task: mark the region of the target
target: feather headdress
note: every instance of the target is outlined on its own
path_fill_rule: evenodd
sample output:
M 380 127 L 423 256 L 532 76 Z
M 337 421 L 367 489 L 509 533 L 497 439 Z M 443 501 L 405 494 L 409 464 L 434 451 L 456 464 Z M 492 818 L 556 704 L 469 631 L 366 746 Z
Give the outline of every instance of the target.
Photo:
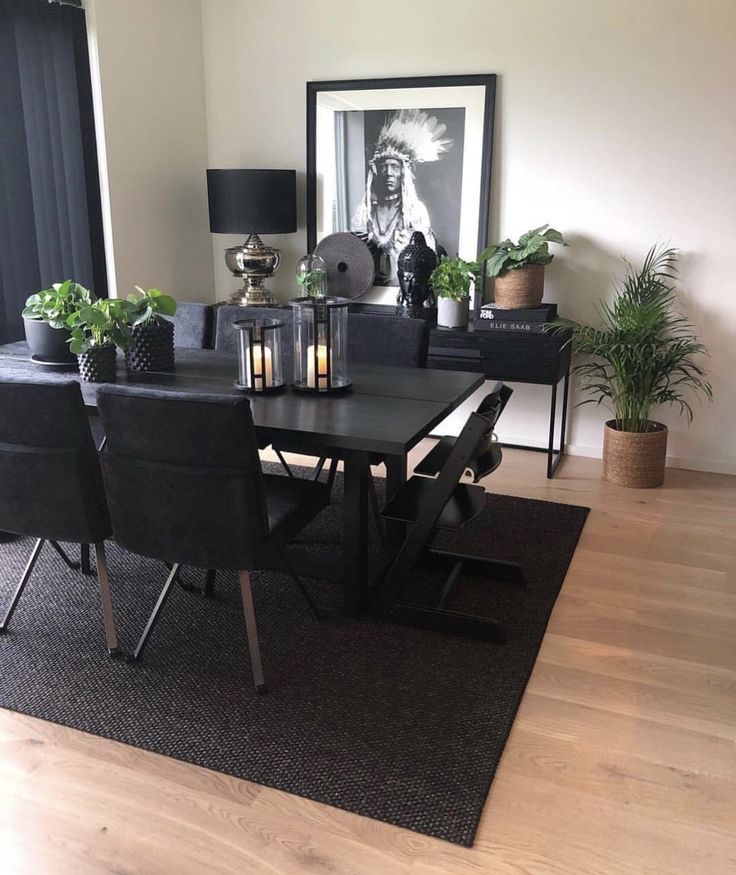
M 374 167 L 376 163 L 387 158 L 397 158 L 412 167 L 417 164 L 436 161 L 452 147 L 454 140 L 442 137 L 446 131 L 446 125 L 423 110 L 416 109 L 398 110 L 386 121 L 379 135 L 371 162 Z

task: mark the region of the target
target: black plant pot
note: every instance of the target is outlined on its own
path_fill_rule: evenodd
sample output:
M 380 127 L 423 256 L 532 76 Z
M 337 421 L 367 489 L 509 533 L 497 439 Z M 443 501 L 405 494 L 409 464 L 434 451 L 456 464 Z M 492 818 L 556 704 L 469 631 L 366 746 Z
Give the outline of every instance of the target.
M 113 344 L 104 346 L 92 347 L 85 353 L 78 355 L 79 370 L 82 380 L 95 383 L 112 382 L 116 379 L 116 348 Z
M 39 319 L 24 318 L 25 335 L 31 354 L 36 360 L 47 363 L 72 364 L 76 362 L 76 356 L 70 352 L 69 345 L 70 331 L 62 328 L 54 328 L 46 322 Z
M 175 366 L 174 335 L 174 324 L 166 320 L 148 322 L 132 328 L 132 341 L 125 353 L 126 367 L 132 371 L 167 371 L 174 370 Z

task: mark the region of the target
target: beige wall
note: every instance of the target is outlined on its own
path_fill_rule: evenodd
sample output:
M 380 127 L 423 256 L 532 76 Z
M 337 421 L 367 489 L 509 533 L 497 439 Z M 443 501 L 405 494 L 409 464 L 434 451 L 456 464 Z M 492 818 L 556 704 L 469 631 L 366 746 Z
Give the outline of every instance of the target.
M 134 284 L 160 287 L 180 299 L 207 301 L 214 299 L 212 249 L 208 227 L 205 174 L 207 151 L 200 0 L 86 0 L 98 121 L 98 135 L 103 141 L 103 198 L 105 202 L 108 269 L 112 287 L 120 297 L 132 293 Z
M 619 269 L 621 255 L 637 261 L 656 240 L 670 241 L 682 250 L 683 306 L 699 326 L 713 353 L 711 368 L 717 402 L 698 410 L 692 429 L 671 413 L 661 416 L 673 427 L 669 451 L 678 463 L 707 469 L 736 471 L 736 309 L 731 252 L 736 205 L 736 114 L 733 110 L 736 81 L 736 4 L 727 0 L 517 0 L 435 0 L 359 3 L 332 0 L 202 0 L 210 166 L 296 168 L 301 178 L 300 233 L 268 240 L 284 250 L 286 260 L 274 285 L 282 298 L 291 295 L 294 261 L 304 253 L 305 87 L 306 80 L 475 72 L 499 73 L 490 235 L 512 236 L 546 220 L 565 232 L 572 244 L 548 269 L 548 299 L 558 301 L 564 315 L 592 317 L 594 302 L 609 292 L 611 275 Z M 544 391 L 522 386 L 504 416 L 505 439 L 544 441 Z M 585 406 L 573 414 L 572 441 L 577 452 L 598 454 L 604 412 Z M 236 283 L 225 270 L 221 253 L 226 239 L 214 238 L 217 297 L 224 298 Z

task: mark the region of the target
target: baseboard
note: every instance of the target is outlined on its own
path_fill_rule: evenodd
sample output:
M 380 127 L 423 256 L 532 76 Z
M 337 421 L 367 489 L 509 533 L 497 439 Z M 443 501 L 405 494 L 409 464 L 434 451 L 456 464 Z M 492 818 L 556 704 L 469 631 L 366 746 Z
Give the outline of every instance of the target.
M 678 468 L 709 473 L 736 475 L 736 462 L 684 457 L 667 456 L 666 467 Z M 568 444 L 566 451 L 569 455 L 590 458 L 602 458 L 602 451 L 600 447 L 572 444 Z

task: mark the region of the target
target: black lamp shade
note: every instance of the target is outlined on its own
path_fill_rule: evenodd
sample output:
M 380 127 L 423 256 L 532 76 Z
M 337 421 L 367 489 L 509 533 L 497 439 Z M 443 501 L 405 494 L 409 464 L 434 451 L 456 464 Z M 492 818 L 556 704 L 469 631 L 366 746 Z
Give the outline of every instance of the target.
M 207 169 L 207 175 L 210 229 L 212 233 L 238 234 L 242 233 L 269 234 L 293 233 L 297 231 L 296 208 L 296 171 L 287 170 Z

